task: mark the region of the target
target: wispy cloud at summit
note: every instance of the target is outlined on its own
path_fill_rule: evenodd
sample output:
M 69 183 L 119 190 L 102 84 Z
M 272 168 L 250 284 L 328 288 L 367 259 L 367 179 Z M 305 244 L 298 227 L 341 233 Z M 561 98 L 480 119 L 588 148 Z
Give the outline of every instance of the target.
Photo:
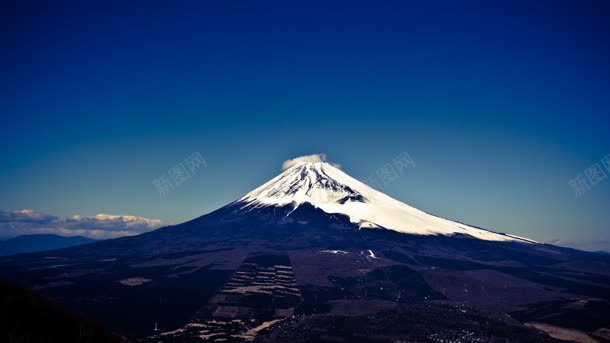
M 297 164 L 301 162 L 327 162 L 327 158 L 326 154 L 322 153 L 321 154 L 317 154 L 305 155 L 284 161 L 282 165 L 282 172 Z M 337 168 L 341 168 L 340 164 L 334 163 L 329 162 L 332 165 Z

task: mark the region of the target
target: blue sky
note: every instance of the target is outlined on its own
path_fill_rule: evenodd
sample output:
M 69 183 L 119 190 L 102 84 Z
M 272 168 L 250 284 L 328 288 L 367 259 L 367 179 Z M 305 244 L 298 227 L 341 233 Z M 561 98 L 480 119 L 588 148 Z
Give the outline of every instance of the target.
M 3 2 L 0 12 L 0 97 L 4 130 L 0 138 L 0 208 L 7 218 L 20 218 L 15 211 L 29 209 L 58 218 L 81 216 L 92 218 L 99 213 L 139 216 L 177 223 L 216 209 L 276 175 L 284 160 L 305 154 L 324 153 L 350 175 L 363 180 L 404 150 L 409 152 L 417 166 L 381 190 L 423 210 L 482 227 L 581 248 L 610 250 L 609 224 L 610 176 L 577 198 L 567 183 L 610 154 L 610 43 L 610 8 L 605 1 L 482 1 L 292 2 L 190 1 L 180 2 L 71 2 Z M 151 183 L 197 150 L 208 165 L 162 198 Z M 12 234 L 5 219 L 0 236 Z

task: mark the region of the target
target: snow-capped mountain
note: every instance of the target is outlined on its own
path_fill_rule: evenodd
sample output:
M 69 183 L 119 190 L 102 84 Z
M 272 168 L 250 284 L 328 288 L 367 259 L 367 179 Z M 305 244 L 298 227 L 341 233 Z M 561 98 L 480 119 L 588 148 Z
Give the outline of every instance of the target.
M 391 331 L 379 341 L 395 342 L 412 336 L 415 328 L 421 331 L 414 337 L 440 337 L 448 341 L 455 338 L 455 328 L 468 328 L 469 332 L 490 332 L 478 341 L 493 341 L 499 338 L 522 342 L 545 342 L 539 333 L 497 320 L 499 314 L 527 308 L 523 322 L 546 320 L 549 301 L 562 301 L 548 311 L 565 311 L 562 316 L 584 316 L 583 304 L 598 298 L 591 308 L 593 318 L 606 318 L 610 295 L 610 259 L 604 255 L 556 247 L 482 229 L 433 216 L 403 203 L 369 187 L 327 163 L 310 161 L 295 164 L 275 178 L 230 204 L 188 221 L 135 236 L 113 239 L 57 250 L 0 257 L 0 278 L 15 281 L 41 290 L 70 306 L 92 314 L 111 330 L 140 342 L 201 342 L 203 337 L 232 341 L 278 341 L 321 340 L 319 334 L 351 342 L 356 337 L 349 332 L 365 327 L 357 338 L 392 327 L 405 327 L 404 331 Z M 540 306 L 541 311 L 529 311 L 530 306 Z M 428 328 L 419 323 L 436 323 Z M 608 326 L 603 321 L 595 328 Z M 372 315 L 383 310 L 383 316 Z
M 409 234 L 428 235 L 467 235 L 484 240 L 530 242 L 534 241 L 515 236 L 497 233 L 434 216 L 403 203 L 384 194 L 351 177 L 337 168 L 326 162 L 299 162 L 276 177 L 242 197 L 236 203 L 244 211 L 274 206 L 279 207 L 291 206 L 295 209 L 306 202 L 329 214 L 342 214 L 348 216 L 351 222 L 362 228 L 383 228 Z

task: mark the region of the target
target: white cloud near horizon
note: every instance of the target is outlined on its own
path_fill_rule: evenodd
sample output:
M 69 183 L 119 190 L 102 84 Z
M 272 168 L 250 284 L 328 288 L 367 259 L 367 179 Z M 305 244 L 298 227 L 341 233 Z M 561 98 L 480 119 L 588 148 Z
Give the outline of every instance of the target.
M 87 216 L 77 215 L 65 218 L 61 218 L 32 210 L 26 210 L 8 211 L 0 210 L 0 237 L 12 237 L 27 234 L 56 234 L 64 236 L 84 236 L 96 239 L 104 239 L 135 235 L 153 230 L 168 224 L 159 219 L 149 218 L 127 215 L 98 214 L 94 216 Z
M 543 243 L 572 248 L 581 250 L 590 251 L 603 251 L 610 252 L 610 239 L 601 239 L 584 241 L 566 240 L 555 238 L 557 239 L 549 239 L 544 241 Z
M 328 162 L 326 154 L 322 153 L 320 154 L 314 154 L 301 156 L 291 159 L 284 161 L 282 165 L 282 172 L 297 164 L 301 162 Z M 329 162 L 330 164 L 339 169 L 341 168 L 340 164 L 334 163 Z

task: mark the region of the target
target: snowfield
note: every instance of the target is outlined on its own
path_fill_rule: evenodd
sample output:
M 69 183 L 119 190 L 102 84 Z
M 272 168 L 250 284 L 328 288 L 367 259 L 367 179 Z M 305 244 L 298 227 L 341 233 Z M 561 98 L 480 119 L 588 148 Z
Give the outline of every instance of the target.
M 295 209 L 303 203 L 308 203 L 330 214 L 342 214 L 348 216 L 351 222 L 358 225 L 362 229 L 383 228 L 403 233 L 423 235 L 451 235 L 462 234 L 489 241 L 512 241 L 524 243 L 537 243 L 525 238 L 497 233 L 459 223 L 432 215 L 405 204 L 382 193 L 353 178 L 326 162 L 299 162 L 276 177 L 242 197 L 237 202 L 245 210 L 271 206 L 282 206 L 293 205 Z

